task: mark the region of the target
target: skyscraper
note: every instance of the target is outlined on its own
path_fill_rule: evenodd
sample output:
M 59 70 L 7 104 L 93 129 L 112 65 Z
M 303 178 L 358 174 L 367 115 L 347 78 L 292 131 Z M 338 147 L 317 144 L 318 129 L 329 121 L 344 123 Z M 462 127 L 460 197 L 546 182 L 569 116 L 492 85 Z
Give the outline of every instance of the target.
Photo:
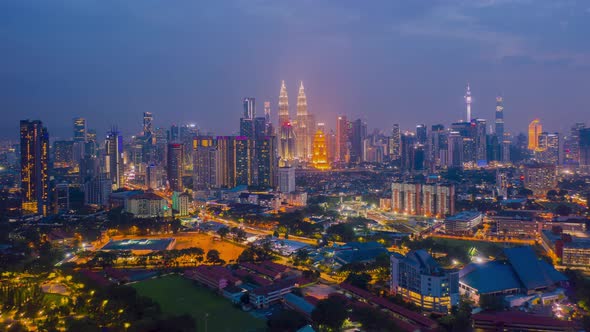
M 39 120 L 20 120 L 20 127 L 21 165 L 21 181 L 22 207 L 23 213 L 41 214 L 46 215 L 49 211 L 49 173 L 48 169 L 49 141 L 49 136 L 47 130 Z
M 330 169 L 330 165 L 328 161 L 327 147 L 326 142 L 325 136 L 321 129 L 318 129 L 315 135 L 313 145 L 313 150 L 312 163 L 314 168 L 321 170 L 325 170 Z
M 475 154 L 475 159 L 478 164 L 487 164 L 487 141 L 486 120 L 482 119 L 474 119 L 472 123 L 475 123 L 475 145 L 476 149 Z
M 497 96 L 496 99 L 495 120 L 495 133 L 498 138 L 498 141 L 501 142 L 504 138 L 504 116 L 503 97 L 501 96 Z
M 146 142 L 153 143 L 152 138 L 153 140 L 153 124 L 152 126 L 153 117 L 151 112 L 144 112 L 143 115 L 143 132 L 144 138 Z
M 295 143 L 296 137 L 293 126 L 291 124 L 289 116 L 288 96 L 284 80 L 282 81 L 279 98 L 279 154 L 282 165 L 288 164 L 295 156 Z
M 542 126 L 539 120 L 540 119 L 535 119 L 529 124 L 528 131 L 528 149 L 534 151 L 538 149 L 539 145 L 539 136 L 542 132 Z
M 363 155 L 364 141 L 367 135 L 367 125 L 361 119 L 357 119 L 351 123 L 351 135 L 349 139 L 350 141 L 350 161 L 358 163 L 362 161 Z
M 182 181 L 183 173 L 183 155 L 184 151 L 183 144 L 179 143 L 168 143 L 167 164 L 167 177 L 170 189 L 175 192 L 179 192 L 183 191 L 183 185 Z
M 584 128 L 579 130 L 579 165 L 581 169 L 587 172 L 590 171 L 590 128 Z
M 298 93 L 297 104 L 297 113 L 295 126 L 296 146 L 296 157 L 301 160 L 307 160 L 311 157 L 312 151 L 313 136 L 315 131 L 315 121 L 313 115 L 308 112 L 308 107 L 307 100 L 303 84 L 301 81 Z
M 425 145 L 427 141 L 427 128 L 425 124 L 418 124 L 416 127 L 416 139 L 418 144 L 420 144 Z
M 254 140 L 248 138 L 244 136 L 237 136 L 234 143 L 235 149 L 234 156 L 235 154 L 235 185 L 244 185 L 248 186 L 253 184 L 254 154 Z
M 124 166 L 122 157 L 123 151 L 123 141 L 122 137 L 117 130 L 113 128 L 106 136 L 105 145 L 105 163 L 110 180 L 111 178 L 113 190 L 116 190 L 122 187 L 124 183 Z
M 471 107 L 472 99 L 470 87 L 469 82 L 467 85 L 466 93 L 464 97 L 466 105 L 466 122 L 470 122 L 472 118 L 472 112 Z
M 392 128 L 391 137 L 389 141 L 389 152 L 390 158 L 392 161 L 396 161 L 400 159 L 401 155 L 401 134 L 399 124 L 393 124 Z
M 193 146 L 193 158 L 194 162 L 193 169 L 193 191 L 206 191 L 216 187 L 217 186 L 216 173 L 217 151 L 216 142 L 213 137 L 203 136 L 194 137 Z
M 276 156 L 276 137 L 272 136 L 266 136 L 256 140 L 255 155 L 257 172 L 256 177 L 258 186 L 266 188 L 276 188 L 277 167 L 278 167 Z
M 243 99 L 243 118 L 248 119 L 254 119 L 255 115 L 255 98 L 251 97 L 247 97 Z
M 560 144 L 559 133 L 550 133 L 544 132 L 539 135 L 539 146 L 535 152 L 536 158 L 543 162 L 554 165 L 558 165 L 560 160 Z
M 86 120 L 83 118 L 79 117 L 73 119 L 73 134 L 74 141 L 81 142 L 85 142 L 86 140 Z
M 336 132 L 336 156 L 335 160 L 339 162 L 348 162 L 349 153 L 348 148 L 349 124 L 346 116 L 342 115 L 337 117 Z

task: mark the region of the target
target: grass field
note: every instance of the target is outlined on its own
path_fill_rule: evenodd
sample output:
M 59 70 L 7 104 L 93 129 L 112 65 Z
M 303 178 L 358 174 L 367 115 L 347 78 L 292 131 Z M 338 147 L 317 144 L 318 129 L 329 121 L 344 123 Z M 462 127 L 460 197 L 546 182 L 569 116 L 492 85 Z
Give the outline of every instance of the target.
M 186 313 L 193 316 L 197 324 L 197 331 L 225 332 L 240 331 L 264 331 L 266 325 L 265 321 L 254 318 L 253 316 L 236 308 L 226 299 L 210 290 L 200 286 L 196 285 L 191 281 L 175 275 L 156 279 L 149 279 L 132 285 L 141 295 L 149 297 L 160 304 L 163 312 L 173 314 L 182 314 Z M 207 328 L 205 330 L 205 315 L 208 314 L 207 323 Z

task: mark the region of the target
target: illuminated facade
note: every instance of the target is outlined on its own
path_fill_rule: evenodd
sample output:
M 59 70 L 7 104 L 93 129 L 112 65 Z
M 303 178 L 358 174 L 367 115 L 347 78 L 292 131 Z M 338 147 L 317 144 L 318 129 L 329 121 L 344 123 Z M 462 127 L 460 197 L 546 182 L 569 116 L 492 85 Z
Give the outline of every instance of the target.
M 559 133 L 550 133 L 544 132 L 539 135 L 538 142 L 539 146 L 535 152 L 537 159 L 545 163 L 557 165 L 560 164 L 560 140 Z
M 314 168 L 321 170 L 326 170 L 330 169 L 330 165 L 328 161 L 327 148 L 325 136 L 322 130 L 318 129 L 316 132 L 313 143 L 313 150 L 312 163 Z
M 410 251 L 406 256 L 395 253 L 390 257 L 391 271 L 390 290 L 392 294 L 399 295 L 406 301 L 411 302 L 426 311 L 447 314 L 451 308 L 459 303 L 459 271 L 443 269 L 425 250 Z
M 295 144 L 296 137 L 294 129 L 289 118 L 289 113 L 288 96 L 284 80 L 282 81 L 279 98 L 279 154 L 282 165 L 286 165 L 295 158 L 296 149 Z
M 392 211 L 396 213 L 412 215 L 421 215 L 442 217 L 442 216 L 454 214 L 455 210 L 454 205 L 454 187 L 451 185 L 430 185 L 417 183 L 397 182 L 392 183 Z
M 193 144 L 193 191 L 204 191 L 213 189 L 217 186 L 216 173 L 217 151 L 216 142 L 212 137 L 202 136 L 194 137 Z
M 301 160 L 308 160 L 312 154 L 312 148 L 315 126 L 314 116 L 308 112 L 307 99 L 302 81 L 299 88 L 297 103 L 297 113 L 295 126 L 296 146 L 296 157 Z
M 534 151 L 536 151 L 539 147 L 539 136 L 542 132 L 542 126 L 539 120 L 540 119 L 535 119 L 529 124 L 528 129 L 528 149 Z
M 243 99 L 243 118 L 246 119 L 254 119 L 255 115 L 255 98 L 251 97 L 247 97 Z
M 49 174 L 48 169 L 49 139 L 47 130 L 39 120 L 20 120 L 20 127 L 21 165 L 21 182 L 22 204 L 23 214 L 41 214 L 46 215 L 49 211 Z

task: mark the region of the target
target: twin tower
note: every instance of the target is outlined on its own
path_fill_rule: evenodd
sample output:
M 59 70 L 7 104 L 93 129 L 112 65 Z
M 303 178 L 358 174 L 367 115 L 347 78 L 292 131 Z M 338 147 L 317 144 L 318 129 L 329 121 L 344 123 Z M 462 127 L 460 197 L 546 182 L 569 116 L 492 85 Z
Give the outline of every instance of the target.
M 313 142 L 316 129 L 316 124 L 314 115 L 308 112 L 308 107 L 304 87 L 301 81 L 297 98 L 297 103 L 296 118 L 291 118 L 289 114 L 289 108 L 287 88 L 284 81 L 282 81 L 279 97 L 279 120 L 278 125 L 279 147 L 279 155 L 282 163 L 287 165 L 296 160 L 303 162 L 311 160 L 313 153 Z

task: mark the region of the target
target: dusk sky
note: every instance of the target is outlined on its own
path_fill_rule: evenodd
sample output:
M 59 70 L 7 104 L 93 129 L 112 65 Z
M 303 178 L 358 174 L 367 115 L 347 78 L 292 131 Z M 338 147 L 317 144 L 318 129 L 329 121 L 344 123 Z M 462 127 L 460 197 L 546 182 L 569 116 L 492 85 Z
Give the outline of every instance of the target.
M 19 119 L 41 119 L 53 137 L 71 137 L 71 118 L 78 116 L 88 118 L 88 128 L 96 128 L 102 140 L 107 128 L 115 124 L 126 134 L 139 133 L 143 111 L 152 111 L 156 127 L 193 122 L 203 130 L 223 134 L 235 133 L 238 129 L 242 96 L 256 96 L 260 115 L 264 99 L 272 102 L 273 122 L 277 117 L 277 103 L 281 79 L 287 82 L 291 114 L 295 113 L 298 80 L 303 80 L 307 93 L 310 112 L 333 128 L 337 114 L 365 118 L 370 128 L 390 129 L 392 123 L 400 123 L 403 129 L 413 128 L 416 123 L 449 123 L 464 117 L 464 96 L 466 82 L 472 85 L 474 116 L 492 122 L 496 95 L 501 92 L 505 100 L 505 120 L 508 131 L 524 133 L 527 123 L 537 116 L 548 131 L 565 131 L 575 122 L 590 122 L 590 2 L 545 0 L 376 0 L 372 1 L 186 0 L 1 0 L 0 8 L 0 138 L 17 138 Z

